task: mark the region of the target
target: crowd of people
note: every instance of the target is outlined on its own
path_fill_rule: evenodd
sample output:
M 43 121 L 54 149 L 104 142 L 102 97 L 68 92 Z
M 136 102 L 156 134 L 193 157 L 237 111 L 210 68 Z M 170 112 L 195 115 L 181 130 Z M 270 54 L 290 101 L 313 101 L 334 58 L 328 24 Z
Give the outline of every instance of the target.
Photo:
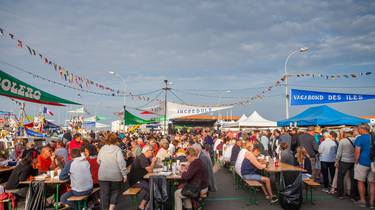
M 276 159 L 281 162 L 301 167 L 307 171 L 302 176 L 323 183 L 323 191 L 332 194 L 343 200 L 347 195 L 360 206 L 366 206 L 366 200 L 370 207 L 374 207 L 375 193 L 374 136 L 370 134 L 370 127 L 366 124 L 362 124 L 357 127 L 349 127 L 330 129 L 322 129 L 318 127 L 296 128 L 287 128 L 271 130 L 260 130 L 232 132 L 223 132 L 210 129 L 198 129 L 191 131 L 183 131 L 170 135 L 163 135 L 157 132 L 116 133 L 107 131 L 83 136 L 78 132 L 72 133 L 67 131 L 61 140 L 48 142 L 45 146 L 37 149 L 34 143 L 29 142 L 23 146 L 17 146 L 13 156 L 18 162 L 5 185 L 5 189 L 19 189 L 19 197 L 26 197 L 27 188 L 19 183 L 33 176 L 53 172 L 58 175 L 60 180 L 70 180 L 69 184 L 60 191 L 62 195 L 60 201 L 54 201 L 77 209 L 74 203 L 67 201 L 70 196 L 89 195 L 95 187 L 100 187 L 100 203 L 101 209 L 114 209 L 118 202 L 120 196 L 127 186 L 141 188 L 141 199 L 138 205 L 138 209 L 147 209 L 150 199 L 150 190 L 149 181 L 144 178 L 146 174 L 151 173 L 157 168 L 163 167 L 165 160 L 177 160 L 182 163 L 179 169 L 182 183 L 172 196 L 176 210 L 193 209 L 196 204 L 196 197 L 188 197 L 185 191 L 197 190 L 201 193 L 213 192 L 217 190 L 214 174 L 213 166 L 217 160 L 221 160 L 234 167 L 244 180 L 255 180 L 264 184 L 263 191 L 266 197 L 271 203 L 278 202 L 277 198 L 273 192 L 270 179 L 258 172 L 268 167 L 264 159 Z
M 306 172 L 303 173 L 303 179 L 310 179 L 322 183 L 323 188 L 322 191 L 333 195 L 340 199 L 349 198 L 358 205 L 362 207 L 368 206 L 373 208 L 375 203 L 375 169 L 374 158 L 375 148 L 374 144 L 375 138 L 374 134 L 368 124 L 362 124 L 355 127 L 348 127 L 324 129 L 313 126 L 301 129 L 297 128 L 288 129 L 290 128 L 249 132 L 239 132 L 235 138 L 228 136 L 224 139 L 224 145 L 222 159 L 230 165 L 235 166 L 235 170 L 246 180 L 254 180 L 259 181 L 265 184 L 264 192 L 267 198 L 276 203 L 277 199 L 273 194 L 269 182 L 269 178 L 260 175 L 259 171 L 266 168 L 266 164 L 259 160 L 260 155 L 276 159 L 282 163 L 285 163 L 303 168 Z
M 160 133 L 137 133 L 129 134 L 109 132 L 92 133 L 84 137 L 78 132 L 73 134 L 69 131 L 64 134 L 62 140 L 47 142 L 49 143 L 38 149 L 34 143 L 28 142 L 24 147 L 20 141 L 13 155 L 18 162 L 5 185 L 5 190 L 20 189 L 17 193 L 20 197 L 26 197 L 27 186 L 19 185 L 21 181 L 28 180 L 38 175 L 54 173 L 61 180 L 70 180 L 69 184 L 61 189 L 61 204 L 77 209 L 75 203 L 67 199 L 72 196 L 90 195 L 95 187 L 100 187 L 100 208 L 114 210 L 121 194 L 127 186 L 141 188 L 141 200 L 137 209 L 146 209 L 150 199 L 150 190 L 149 181 L 143 177 L 148 173 L 152 173 L 154 169 L 162 167 L 165 159 L 177 160 L 181 161 L 180 173 L 182 184 L 174 194 L 175 202 L 175 209 L 183 209 L 183 205 L 188 209 L 192 209 L 196 203 L 194 199 L 187 196 L 183 193 L 183 188 L 195 186 L 202 193 L 217 191 L 213 171 L 212 149 L 206 150 L 206 148 L 213 148 L 212 132 L 208 130 L 198 130 L 191 133 L 187 133 L 165 136 Z

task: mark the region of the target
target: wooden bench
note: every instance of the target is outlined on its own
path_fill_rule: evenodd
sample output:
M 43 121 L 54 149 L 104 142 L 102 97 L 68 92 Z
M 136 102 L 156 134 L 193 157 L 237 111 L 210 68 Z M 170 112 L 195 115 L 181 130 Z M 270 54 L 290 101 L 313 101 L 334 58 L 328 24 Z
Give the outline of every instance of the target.
M 313 201 L 313 197 L 312 192 L 314 188 L 320 187 L 320 184 L 311 179 L 305 179 L 302 181 L 304 181 L 306 192 L 306 200 L 309 200 L 308 192 L 310 191 L 310 203 L 313 204 L 314 204 Z
M 133 208 L 137 209 L 137 195 L 140 193 L 141 189 L 142 188 L 135 187 L 131 187 L 129 188 L 124 192 L 123 193 L 124 196 L 128 196 L 130 200 L 131 208 Z
M 100 190 L 99 186 L 98 188 L 94 188 L 92 192 L 88 195 L 78 196 L 72 196 L 68 198 L 68 201 L 76 202 L 78 205 L 78 209 L 81 209 L 81 203 L 83 203 L 83 209 L 87 210 L 88 209 L 87 202 L 88 198 L 92 195 L 99 191 Z
M 257 205 L 258 203 L 256 199 L 256 189 L 258 188 L 262 188 L 263 186 L 263 184 L 258 181 L 254 180 L 244 180 L 249 189 L 250 196 L 249 199 L 249 204 L 253 205 Z

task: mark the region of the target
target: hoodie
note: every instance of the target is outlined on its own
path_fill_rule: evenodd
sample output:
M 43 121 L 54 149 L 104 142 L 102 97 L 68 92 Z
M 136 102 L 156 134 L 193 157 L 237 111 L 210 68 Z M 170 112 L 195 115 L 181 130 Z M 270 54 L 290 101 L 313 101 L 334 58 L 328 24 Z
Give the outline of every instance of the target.
M 78 148 L 76 149 L 81 149 L 81 147 L 83 144 L 83 142 L 82 141 L 78 142 L 77 143 L 76 139 L 72 139 L 74 140 L 70 141 L 68 149 L 68 160 L 71 160 L 71 156 L 70 156 L 72 149 Z
M 90 165 L 88 161 L 83 156 L 75 158 L 71 161 L 68 161 L 65 165 L 65 166 L 59 177 L 61 180 L 65 180 L 70 178 L 71 182 L 71 187 L 73 191 L 80 192 L 87 191 L 93 188 L 93 182 L 90 171 Z
M 98 178 L 99 176 L 99 181 L 123 181 L 127 176 L 127 172 L 126 163 L 123 156 L 121 149 L 118 146 L 114 145 L 104 145 L 100 150 L 98 156 L 97 155 L 97 160 L 99 164 L 99 171 Z

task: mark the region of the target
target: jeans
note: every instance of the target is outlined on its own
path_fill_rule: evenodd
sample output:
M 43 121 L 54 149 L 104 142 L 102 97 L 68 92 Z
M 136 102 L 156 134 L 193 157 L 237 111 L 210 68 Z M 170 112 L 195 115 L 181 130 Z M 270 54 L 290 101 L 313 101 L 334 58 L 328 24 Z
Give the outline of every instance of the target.
M 115 205 L 117 204 L 118 198 L 120 194 L 121 184 L 123 182 L 111 181 L 99 181 L 100 189 L 101 209 L 104 210 L 109 209 L 110 204 Z
M 149 183 L 147 181 L 143 180 L 140 181 L 133 185 L 142 189 L 141 192 L 140 198 L 141 196 L 142 200 L 144 200 L 148 202 L 150 199 L 150 190 Z
M 72 208 L 77 210 L 78 208 L 75 202 L 68 201 L 68 198 L 74 196 L 80 196 L 87 195 L 91 194 L 92 190 L 91 188 L 90 190 L 79 192 L 72 190 L 63 194 L 60 199 L 63 204 L 67 204 L 68 205 Z
M 357 196 L 358 194 L 357 189 L 357 185 L 355 180 L 354 179 L 354 163 L 349 163 L 340 161 L 339 166 L 338 174 L 337 187 L 337 191 L 339 196 L 343 196 L 344 194 L 344 181 L 347 171 L 349 171 L 349 174 L 351 182 L 351 189 L 350 196 L 353 198 Z
M 324 189 L 329 187 L 329 180 L 328 173 L 330 174 L 331 180 L 332 181 L 333 181 L 335 173 L 335 169 L 334 162 L 327 162 L 321 161 L 321 172 L 323 176 Z

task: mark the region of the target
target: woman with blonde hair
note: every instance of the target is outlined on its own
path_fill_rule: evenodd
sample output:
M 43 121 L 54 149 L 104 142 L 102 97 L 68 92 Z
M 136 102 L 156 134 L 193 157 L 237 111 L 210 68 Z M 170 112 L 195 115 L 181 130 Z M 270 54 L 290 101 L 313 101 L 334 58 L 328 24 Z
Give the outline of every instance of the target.
M 303 173 L 303 179 L 310 178 L 312 173 L 312 168 L 310 158 L 305 148 L 301 146 L 299 146 L 296 151 L 296 159 L 299 166 L 307 171 L 308 172 Z

